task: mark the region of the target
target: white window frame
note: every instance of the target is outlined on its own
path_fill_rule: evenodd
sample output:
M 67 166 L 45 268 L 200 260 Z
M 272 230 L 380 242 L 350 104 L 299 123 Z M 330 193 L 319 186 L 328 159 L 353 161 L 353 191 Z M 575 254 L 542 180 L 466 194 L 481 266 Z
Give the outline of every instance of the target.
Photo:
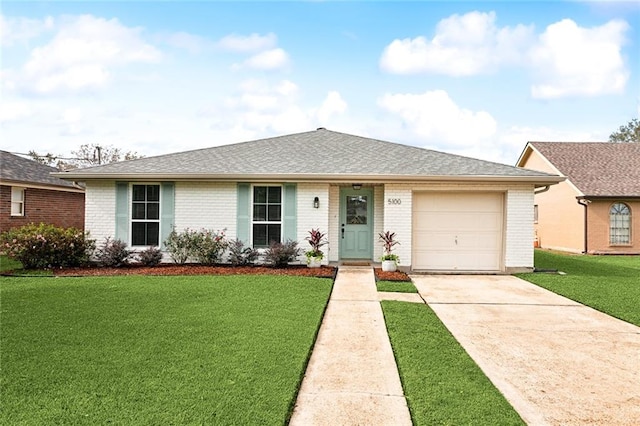
M 273 184 L 266 183 L 262 184 L 251 184 L 250 201 L 250 227 L 249 231 L 250 235 L 251 246 L 260 249 L 265 249 L 269 246 L 262 246 L 258 247 L 254 246 L 254 236 L 253 234 L 254 224 L 267 225 L 280 225 L 280 242 L 283 242 L 284 223 L 283 219 L 284 213 L 284 189 L 282 184 Z M 256 187 L 276 187 L 280 188 L 280 221 L 254 221 L 254 195 Z M 268 216 L 268 210 L 267 212 L 267 218 Z
M 133 248 L 149 247 L 149 245 L 133 245 L 133 226 L 134 222 L 154 222 L 158 223 L 158 243 L 157 247 L 162 244 L 161 237 L 161 233 L 162 203 L 162 185 L 157 182 L 130 182 L 129 213 L 129 245 Z M 134 202 L 133 197 L 133 186 L 158 186 L 159 195 L 158 204 L 159 202 L 158 219 L 146 219 L 142 220 L 133 218 L 133 206 Z
M 609 244 L 612 246 L 626 246 L 630 245 L 632 241 L 631 228 L 632 213 L 630 207 L 627 203 L 616 201 L 609 206 Z M 629 214 L 618 214 L 615 216 L 623 216 L 620 218 L 616 218 L 612 217 L 612 209 L 618 205 L 623 206 Z M 625 237 L 627 241 L 620 241 L 620 237 Z M 626 226 L 619 226 L 620 224 L 624 224 L 626 220 Z M 619 225 L 614 227 L 614 221 L 616 220 L 615 225 Z
M 11 216 L 18 217 L 22 217 L 25 215 L 25 211 L 24 207 L 25 203 L 25 187 L 19 187 L 11 186 Z

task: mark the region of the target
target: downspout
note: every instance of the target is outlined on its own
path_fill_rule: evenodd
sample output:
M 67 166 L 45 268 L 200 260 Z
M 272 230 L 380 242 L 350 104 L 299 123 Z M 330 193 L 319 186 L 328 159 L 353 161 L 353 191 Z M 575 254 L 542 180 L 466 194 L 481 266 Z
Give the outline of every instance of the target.
M 589 200 L 583 199 L 578 198 L 577 200 L 578 204 L 582 205 L 584 208 L 584 249 L 583 254 L 587 254 L 588 252 L 588 237 L 587 233 L 588 229 L 588 211 L 587 207 L 590 202 Z
M 543 193 L 549 190 L 550 189 L 550 185 L 546 185 L 546 186 L 541 188 L 538 190 L 534 190 L 534 195 L 537 194 Z

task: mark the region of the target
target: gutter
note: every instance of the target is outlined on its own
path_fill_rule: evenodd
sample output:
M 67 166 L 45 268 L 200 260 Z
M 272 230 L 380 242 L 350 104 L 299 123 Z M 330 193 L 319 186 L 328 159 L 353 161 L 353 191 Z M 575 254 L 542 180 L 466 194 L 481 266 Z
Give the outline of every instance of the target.
M 537 188 L 537 190 L 534 190 L 534 195 L 546 192 L 550 189 L 550 185 L 547 185 L 541 188 Z
M 584 208 L 584 249 L 583 254 L 587 254 L 588 252 L 588 206 L 591 202 L 592 201 L 582 198 L 577 198 L 577 203 L 583 206 Z

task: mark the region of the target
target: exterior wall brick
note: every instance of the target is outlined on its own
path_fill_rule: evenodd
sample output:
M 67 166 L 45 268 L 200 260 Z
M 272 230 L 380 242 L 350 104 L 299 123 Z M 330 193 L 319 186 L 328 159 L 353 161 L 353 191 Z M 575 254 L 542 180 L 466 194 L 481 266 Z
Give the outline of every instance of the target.
M 82 193 L 26 187 L 24 193 L 24 216 L 11 216 L 11 185 L 0 185 L 0 232 L 19 227 L 31 223 L 46 223 L 65 228 L 72 227 L 84 230 L 85 224 L 84 218 L 85 200 L 85 194 Z
M 98 246 L 108 237 L 113 239 L 115 235 L 115 200 L 116 194 L 115 181 L 88 181 L 86 184 L 86 193 L 85 212 L 86 230 L 89 231 L 91 238 L 95 239 Z
M 329 185 L 320 183 L 299 183 L 297 186 L 297 240 L 303 252 L 310 249 L 308 242 L 304 239 L 309 236 L 309 232 L 312 228 L 317 229 L 330 235 L 329 222 Z M 328 263 L 333 251 L 337 251 L 338 247 L 331 244 L 321 247 L 325 255 L 322 262 L 326 264 Z M 313 201 L 315 197 L 319 197 L 319 209 L 313 208 Z M 306 257 L 302 254 L 299 259 L 306 263 Z
M 588 234 L 587 249 L 589 253 L 602 254 L 640 254 L 640 201 L 636 200 L 614 199 L 608 200 L 595 200 L 590 203 L 588 207 Z M 610 220 L 609 213 L 611 206 L 616 202 L 624 202 L 629 208 L 631 212 L 631 244 L 627 245 L 612 245 L 608 242 L 610 237 L 609 232 Z
M 230 240 L 236 238 L 237 232 L 237 184 L 232 182 L 175 182 L 175 229 L 180 232 L 187 228 L 198 230 L 203 228 L 215 231 L 226 229 L 225 233 Z
M 409 184 L 386 184 L 384 187 L 384 194 L 382 198 L 383 208 L 383 231 L 390 231 L 396 233 L 396 237 L 400 244 L 395 247 L 393 253 L 398 255 L 400 260 L 399 265 L 403 267 L 410 267 L 412 263 L 412 206 L 413 196 L 412 191 L 417 186 Z M 388 204 L 389 199 L 394 200 L 399 200 L 401 204 Z M 382 248 L 378 242 L 379 250 L 381 256 L 382 254 Z
M 339 208 L 340 198 L 340 187 L 336 185 L 331 185 L 329 188 L 329 204 L 328 208 L 329 214 L 329 245 L 332 250 L 329 251 L 329 261 L 334 262 L 339 261 L 340 228 L 340 212 Z
M 534 235 L 533 222 L 533 213 L 534 191 L 533 186 L 519 188 L 509 189 L 506 194 L 506 215 L 505 250 L 505 268 L 509 271 L 516 271 L 533 268 L 534 264 L 534 260 L 533 239 Z

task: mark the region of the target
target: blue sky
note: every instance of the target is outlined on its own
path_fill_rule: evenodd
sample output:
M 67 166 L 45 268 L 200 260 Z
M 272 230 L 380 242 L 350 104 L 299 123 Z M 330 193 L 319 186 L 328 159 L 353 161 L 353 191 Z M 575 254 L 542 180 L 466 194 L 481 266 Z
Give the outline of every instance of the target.
M 37 151 L 65 156 L 85 142 L 110 145 L 149 156 L 311 130 L 319 127 L 506 163 L 513 165 L 528 140 L 592 141 L 607 140 L 610 133 L 640 114 L 640 7 L 637 2 L 417 2 L 334 2 L 330 1 L 288 2 L 3 2 L 0 23 L 2 41 L 0 125 L 2 149 L 17 152 Z

